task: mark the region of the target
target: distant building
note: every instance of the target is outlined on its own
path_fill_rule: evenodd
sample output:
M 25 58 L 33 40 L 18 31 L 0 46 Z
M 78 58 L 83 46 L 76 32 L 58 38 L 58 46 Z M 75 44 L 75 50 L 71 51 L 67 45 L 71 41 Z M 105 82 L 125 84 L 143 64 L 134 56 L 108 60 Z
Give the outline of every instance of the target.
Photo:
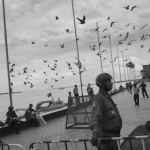
M 143 75 L 145 76 L 142 76 L 146 79 L 149 79 L 150 82 L 150 64 L 148 65 L 143 65 Z

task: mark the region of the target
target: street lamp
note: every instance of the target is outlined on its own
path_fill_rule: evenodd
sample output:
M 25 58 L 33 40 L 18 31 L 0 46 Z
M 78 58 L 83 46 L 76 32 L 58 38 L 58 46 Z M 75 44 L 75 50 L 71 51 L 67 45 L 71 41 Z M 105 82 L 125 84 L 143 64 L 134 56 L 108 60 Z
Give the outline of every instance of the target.
M 80 62 L 81 64 L 80 60 L 78 46 L 78 39 L 76 27 L 75 16 L 74 9 L 74 5 L 73 0 L 72 1 L 72 8 L 73 16 L 74 24 L 75 34 L 76 44 L 77 54 L 78 62 L 79 66 L 78 64 L 80 78 L 81 91 L 82 97 L 83 99 L 83 90 L 82 86 L 83 86 L 82 82 L 81 71 Z
M 123 51 L 121 51 L 122 55 L 123 63 L 124 72 L 125 84 L 126 82 L 126 75 L 125 71 L 124 58 Z
M 114 85 L 116 91 L 115 80 L 114 70 L 113 59 L 111 46 L 110 34 L 109 36 L 109 42 L 111 55 L 112 68 L 113 73 Z
M 101 70 L 103 74 L 103 69 L 101 56 L 101 51 L 100 46 L 101 44 L 99 40 L 99 29 L 97 21 L 96 24 L 96 29 L 98 38 L 98 42 L 99 52 L 100 56 L 99 54 L 100 58 Z
M 120 64 L 119 57 L 118 48 L 118 44 L 117 47 L 117 52 L 118 62 L 119 68 L 120 80 L 122 86 L 122 80 L 121 75 Z

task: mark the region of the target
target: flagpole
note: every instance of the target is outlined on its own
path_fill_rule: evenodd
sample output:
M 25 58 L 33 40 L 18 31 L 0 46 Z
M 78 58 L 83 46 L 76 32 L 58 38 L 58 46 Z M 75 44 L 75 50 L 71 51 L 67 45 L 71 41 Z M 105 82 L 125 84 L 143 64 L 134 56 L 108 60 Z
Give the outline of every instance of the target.
M 79 55 L 78 44 L 77 34 L 76 25 L 75 19 L 74 6 L 73 0 L 72 1 L 72 9 L 73 15 L 74 25 L 75 33 L 76 45 L 77 53 L 78 63 L 80 63 L 80 59 Z M 82 85 L 83 87 L 82 81 L 81 72 L 80 68 L 81 70 L 80 66 L 78 67 L 79 69 L 80 83 L 81 89 L 82 99 L 83 97 L 83 90 Z
M 99 52 L 100 56 L 99 54 L 100 58 L 101 70 L 103 74 L 103 69 L 101 55 L 101 51 L 100 46 L 101 44 L 99 38 L 99 29 L 97 21 L 96 24 L 96 29 L 98 38 L 98 42 Z
M 125 84 L 126 82 L 126 78 L 125 69 L 124 60 L 123 51 L 121 51 L 122 55 L 123 63 L 124 72 Z
M 11 86 L 10 82 L 11 84 L 10 76 L 9 61 L 8 49 L 7 38 L 6 22 L 5 13 L 5 5 L 4 0 L 2 0 L 3 11 L 3 15 L 4 29 L 5 44 L 6 54 L 7 68 L 8 83 L 9 91 L 10 105 L 13 106 L 12 99 L 12 94 Z
M 119 68 L 120 80 L 122 86 L 122 80 L 121 75 L 120 64 L 119 57 L 118 48 L 118 44 L 117 47 L 117 51 L 118 63 Z
M 126 65 L 127 70 L 127 74 L 128 80 L 129 82 L 129 78 L 128 67 Z M 126 56 L 126 61 L 127 59 L 127 54 Z
M 112 67 L 113 74 L 114 84 L 115 89 L 116 91 L 115 80 L 114 70 L 113 59 L 111 46 L 110 34 L 109 36 L 109 42 L 111 55 Z

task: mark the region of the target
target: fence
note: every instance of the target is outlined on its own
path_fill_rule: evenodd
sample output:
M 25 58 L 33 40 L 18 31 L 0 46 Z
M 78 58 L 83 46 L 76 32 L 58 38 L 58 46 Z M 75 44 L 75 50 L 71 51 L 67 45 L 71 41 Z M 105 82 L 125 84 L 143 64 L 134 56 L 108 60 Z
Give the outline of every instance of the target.
M 25 150 L 25 149 L 22 145 L 16 144 L 10 144 L 0 143 L 0 150 Z
M 79 140 L 71 140 L 53 141 L 44 141 L 36 142 L 32 143 L 29 147 L 29 150 L 52 150 L 87 150 L 97 150 L 97 148 L 92 146 L 90 142 L 90 139 L 81 139 Z M 150 142 L 149 140 L 150 136 L 148 135 L 143 135 L 145 136 L 140 136 L 124 137 L 120 137 L 106 138 L 102 138 L 98 140 L 112 140 L 116 141 L 118 149 L 119 150 L 150 150 Z M 120 144 L 121 143 L 123 144 Z
M 72 97 L 71 102 L 68 100 L 68 104 L 66 120 L 66 129 L 71 128 L 89 128 L 89 121 L 92 110 L 92 98 L 88 96 L 79 96 L 77 97 Z

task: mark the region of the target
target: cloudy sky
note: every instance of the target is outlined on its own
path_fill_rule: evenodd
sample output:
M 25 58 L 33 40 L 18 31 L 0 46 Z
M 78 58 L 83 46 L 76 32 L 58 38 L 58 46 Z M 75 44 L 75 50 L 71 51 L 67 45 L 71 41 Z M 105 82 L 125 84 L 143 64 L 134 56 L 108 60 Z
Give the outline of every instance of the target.
M 77 53 L 71 0 L 5 0 L 6 16 L 8 43 L 8 47 L 12 87 L 14 91 L 18 91 L 44 89 L 50 88 L 51 86 L 55 87 L 70 86 L 75 84 L 79 84 L 80 79 L 78 66 L 74 63 L 77 63 Z M 126 76 L 130 78 L 132 74 L 139 76 L 142 69 L 142 65 L 146 64 L 150 64 L 150 54 L 149 50 L 150 46 L 150 18 L 149 20 L 150 12 L 150 0 L 108 0 L 110 1 L 102 0 L 74 0 L 75 19 L 77 30 L 79 55 L 82 66 L 82 76 L 83 84 L 94 83 L 97 74 L 101 73 L 101 69 L 99 53 L 97 33 L 95 30 L 97 21 L 99 28 L 99 34 L 101 45 L 101 51 L 106 50 L 101 54 L 104 72 L 107 72 L 113 74 L 112 69 L 110 47 L 108 35 L 111 35 L 111 44 L 113 56 L 113 61 L 117 55 L 116 45 L 118 44 L 118 49 L 120 58 L 121 72 L 122 78 L 124 79 L 122 52 L 122 50 L 125 58 L 129 58 L 135 65 L 135 71 L 128 70 L 129 74 L 127 76 L 127 69 L 126 72 Z M 2 9 L 0 10 L 0 84 L 0 92 L 8 92 L 8 85 L 6 61 L 5 44 L 4 37 L 3 16 Z M 115 80 L 120 80 L 119 75 L 118 61 L 116 60 L 114 64 Z M 77 17 L 82 19 L 85 14 L 86 18 L 85 23 L 81 24 Z M 67 63 L 70 63 L 70 70 Z M 56 15 L 60 19 L 56 20 Z M 2 4 L 0 2 L 0 7 L 2 8 Z M 110 24 L 115 21 L 112 26 Z M 69 32 L 65 31 L 69 28 Z M 60 46 L 64 44 L 63 48 Z

